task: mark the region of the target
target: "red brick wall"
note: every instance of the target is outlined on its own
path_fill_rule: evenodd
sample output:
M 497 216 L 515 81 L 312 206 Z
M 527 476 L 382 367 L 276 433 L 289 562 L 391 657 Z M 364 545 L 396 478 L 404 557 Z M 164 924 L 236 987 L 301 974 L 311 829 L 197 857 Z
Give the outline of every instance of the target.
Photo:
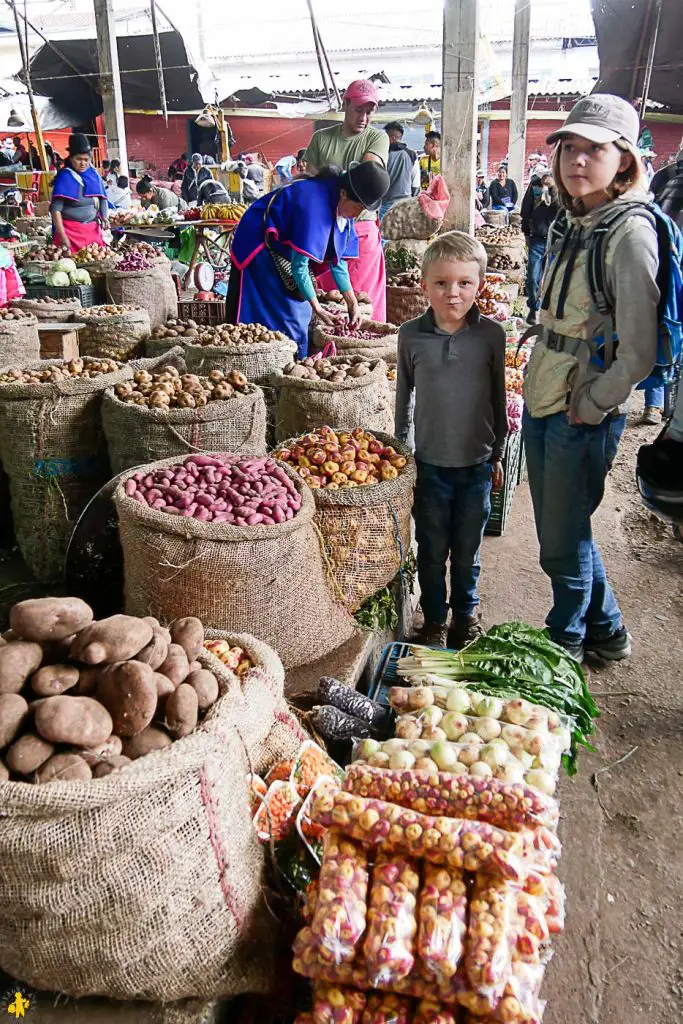
M 125 114 L 125 122 L 129 161 L 143 161 L 147 168 L 154 167 L 163 178 L 166 174 L 167 168 L 182 152 L 188 151 L 188 117 L 184 115 L 169 115 L 167 126 L 162 115 Z
M 298 150 L 307 146 L 314 129 L 313 121 L 301 119 L 246 117 L 237 117 L 229 121 L 236 141 L 231 153 L 236 156 L 238 152 L 264 152 L 266 157 L 274 164 L 282 157 L 288 154 L 295 154 Z

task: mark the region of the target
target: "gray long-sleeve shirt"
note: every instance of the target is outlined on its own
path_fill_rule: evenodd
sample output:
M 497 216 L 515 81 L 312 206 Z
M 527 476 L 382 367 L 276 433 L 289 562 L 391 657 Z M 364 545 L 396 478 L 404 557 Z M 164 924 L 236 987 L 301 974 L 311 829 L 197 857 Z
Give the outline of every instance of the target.
M 415 428 L 415 455 L 421 461 L 442 467 L 459 468 L 479 464 L 502 456 L 508 430 L 505 388 L 505 332 L 501 325 L 480 315 L 474 306 L 468 314 L 466 326 L 454 335 L 438 330 L 431 308 L 418 318 L 404 324 L 399 331 L 395 423 L 396 436 L 405 443 L 413 417 Z

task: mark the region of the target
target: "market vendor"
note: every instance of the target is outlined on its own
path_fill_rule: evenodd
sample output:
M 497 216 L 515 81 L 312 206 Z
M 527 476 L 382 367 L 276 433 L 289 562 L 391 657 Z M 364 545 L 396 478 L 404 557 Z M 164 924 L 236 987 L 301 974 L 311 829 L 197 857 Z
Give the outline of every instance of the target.
M 142 207 L 146 209 L 152 205 L 156 205 L 159 211 L 172 209 L 183 211 L 188 204 L 171 190 L 154 184 L 150 178 L 145 176 L 136 184 L 136 193 Z
M 199 206 L 210 204 L 230 204 L 230 197 L 228 191 L 222 183 L 211 178 L 202 182 L 198 189 L 197 202 Z
M 371 120 L 379 105 L 379 94 L 374 84 L 366 80 L 357 80 L 348 85 L 343 98 L 344 122 L 315 132 L 305 154 L 308 174 L 315 174 L 321 167 L 334 165 L 346 170 L 356 161 L 376 162 L 383 168 L 387 168 L 389 155 L 389 138 L 386 132 L 371 126 Z M 386 280 L 383 250 L 377 213 L 368 210 L 355 222 L 359 245 L 359 255 L 350 268 L 351 283 L 356 291 L 368 293 L 373 309 L 373 319 L 384 322 L 386 318 Z M 335 286 L 329 273 L 320 279 L 320 286 L 325 290 L 332 290 Z
M 55 177 L 50 208 L 53 226 L 53 239 L 55 243 L 68 247 L 71 252 L 76 252 L 92 243 L 104 245 L 102 230 L 108 228 L 108 202 L 104 182 L 91 163 L 91 145 L 86 135 L 78 133 L 69 136 L 67 157 L 64 167 Z
M 313 312 L 324 324 L 331 325 L 333 319 L 319 304 L 311 277 L 311 261 L 329 266 L 334 285 L 343 294 L 352 327 L 360 322 L 358 305 L 346 259 L 356 263 L 359 255 L 359 242 L 354 222 L 365 211 L 376 212 L 390 184 L 388 172 L 376 162 L 353 163 L 344 173 L 337 168 L 322 168 L 316 177 L 298 179 L 262 197 L 252 204 L 242 218 L 234 234 L 225 318 L 232 323 L 258 322 L 283 333 L 297 342 L 299 358 L 305 357 L 308 349 L 308 328 Z
M 199 186 L 205 181 L 210 179 L 213 180 L 213 176 L 209 168 L 203 165 L 203 159 L 202 155 L 198 153 L 193 153 L 190 164 L 184 172 L 181 187 L 181 196 L 184 201 L 189 204 L 197 202 Z

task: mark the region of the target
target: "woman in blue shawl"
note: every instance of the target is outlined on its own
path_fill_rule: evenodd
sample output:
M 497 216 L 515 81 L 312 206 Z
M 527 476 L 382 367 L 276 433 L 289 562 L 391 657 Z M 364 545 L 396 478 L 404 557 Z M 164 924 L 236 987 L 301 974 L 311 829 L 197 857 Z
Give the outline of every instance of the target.
M 308 349 L 308 328 L 313 312 L 326 325 L 334 321 L 320 306 L 311 276 L 311 264 L 329 266 L 337 286 L 344 297 L 352 326 L 359 322 L 358 303 L 350 282 L 345 260 L 358 257 L 358 241 L 352 221 L 365 209 L 377 210 L 389 187 L 389 175 L 381 165 L 369 161 L 353 165 L 344 173 L 335 168 L 324 169 L 315 177 L 298 179 L 262 197 L 249 207 L 236 230 L 231 251 L 231 268 L 227 300 L 227 321 L 233 323 L 257 322 L 282 332 L 297 342 L 299 359 L 305 357 Z
M 77 133 L 69 137 L 67 158 L 64 167 L 55 177 L 50 211 L 53 224 L 53 239 L 56 245 L 65 245 L 73 254 L 91 243 L 104 244 L 102 229 L 108 227 L 108 202 L 104 180 L 91 164 L 91 145 L 86 135 Z

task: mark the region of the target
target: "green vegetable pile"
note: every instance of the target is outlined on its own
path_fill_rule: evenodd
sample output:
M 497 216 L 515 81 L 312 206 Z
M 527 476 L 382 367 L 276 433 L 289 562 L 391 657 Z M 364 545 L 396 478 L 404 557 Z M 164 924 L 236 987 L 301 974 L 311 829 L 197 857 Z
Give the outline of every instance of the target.
M 570 657 L 564 649 L 550 640 L 547 632 L 519 622 L 497 625 L 459 652 L 419 647 L 412 648 L 420 672 L 429 674 L 431 682 L 442 684 L 449 682 L 495 697 L 513 698 L 518 697 L 554 710 L 573 720 L 571 751 L 562 759 L 568 774 L 576 774 L 578 749 L 581 745 L 593 751 L 589 738 L 595 731 L 595 719 L 601 714 L 591 695 L 581 666 Z M 415 669 L 403 671 L 399 662 L 399 675 L 414 680 Z
M 403 247 L 398 247 L 385 250 L 385 261 L 387 273 L 397 273 L 409 271 L 419 266 L 420 262 L 416 256 L 409 250 Z

